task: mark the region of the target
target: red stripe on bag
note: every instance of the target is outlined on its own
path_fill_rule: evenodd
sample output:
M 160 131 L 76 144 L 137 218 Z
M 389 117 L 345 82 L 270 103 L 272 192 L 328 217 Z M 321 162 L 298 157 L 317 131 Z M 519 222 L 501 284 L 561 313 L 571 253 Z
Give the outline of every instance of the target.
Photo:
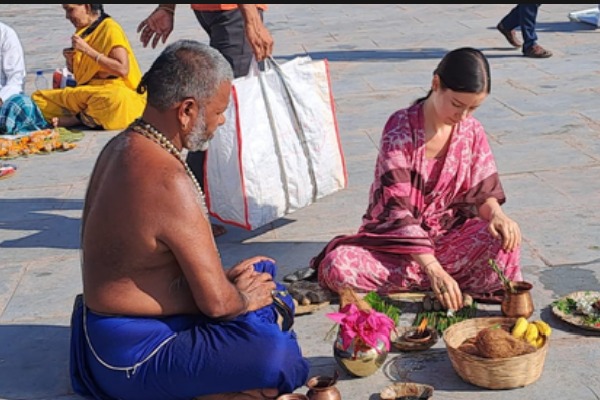
M 338 124 L 337 115 L 335 107 L 335 100 L 333 94 L 333 87 L 332 87 L 329 63 L 327 59 L 323 59 L 326 68 L 329 91 L 330 101 L 333 117 L 335 127 L 336 135 L 338 146 L 341 162 L 343 169 L 344 181 L 343 188 L 347 188 L 348 181 L 348 177 L 345 159 L 340 137 Z

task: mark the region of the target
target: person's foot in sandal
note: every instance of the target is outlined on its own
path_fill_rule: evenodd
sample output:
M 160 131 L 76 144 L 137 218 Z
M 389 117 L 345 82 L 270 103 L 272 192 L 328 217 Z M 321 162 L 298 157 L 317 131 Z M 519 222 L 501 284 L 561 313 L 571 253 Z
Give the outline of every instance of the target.
M 517 48 L 521 47 L 522 43 L 517 39 L 517 35 L 515 30 L 511 30 L 504 28 L 502 24 L 498 22 L 497 28 L 496 26 L 497 29 L 513 47 Z
M 226 233 L 227 231 L 225 227 L 221 225 L 211 223 L 211 227 L 214 238 L 222 235 Z
M 536 44 L 524 50 L 523 51 L 523 55 L 527 57 L 534 58 L 548 58 L 552 56 L 553 54 L 552 52 L 542 47 L 541 45 Z

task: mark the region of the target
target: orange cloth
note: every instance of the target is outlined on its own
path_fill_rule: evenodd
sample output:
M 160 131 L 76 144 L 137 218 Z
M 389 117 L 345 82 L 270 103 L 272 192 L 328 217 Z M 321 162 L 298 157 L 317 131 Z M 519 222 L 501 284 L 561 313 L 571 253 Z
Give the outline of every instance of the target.
M 239 6 L 236 4 L 191 4 L 191 9 L 198 11 L 227 11 L 236 9 Z M 255 4 L 259 9 L 266 10 L 268 8 L 267 4 Z

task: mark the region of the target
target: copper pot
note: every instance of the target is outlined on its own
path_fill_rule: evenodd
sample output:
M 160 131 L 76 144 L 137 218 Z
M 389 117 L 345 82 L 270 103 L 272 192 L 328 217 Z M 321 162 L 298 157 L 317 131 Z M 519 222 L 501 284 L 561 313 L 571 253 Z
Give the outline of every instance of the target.
M 516 318 L 521 317 L 528 318 L 532 315 L 534 308 L 531 292 L 533 286 L 531 283 L 523 281 L 518 281 L 516 282 L 511 282 L 512 290 L 506 290 L 501 305 L 501 310 L 504 316 L 512 318 Z
M 276 400 L 309 400 L 309 399 L 306 395 L 299 393 L 292 393 L 288 394 L 283 394 L 276 398 Z
M 341 400 L 341 394 L 336 386 L 338 375 L 337 369 L 333 377 L 323 376 L 316 376 L 309 379 L 306 384 L 309 389 L 307 393 L 308 400 Z

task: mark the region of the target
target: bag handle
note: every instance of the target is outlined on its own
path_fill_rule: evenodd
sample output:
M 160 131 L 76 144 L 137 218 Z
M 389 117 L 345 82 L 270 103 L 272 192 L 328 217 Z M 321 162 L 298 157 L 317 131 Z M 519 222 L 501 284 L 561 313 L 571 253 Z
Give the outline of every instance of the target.
M 307 162 L 309 177 L 311 181 L 312 191 L 312 202 L 316 202 L 318 192 L 317 181 L 315 173 L 315 169 L 307 142 L 306 134 L 299 120 L 297 109 L 297 103 L 294 99 L 290 88 L 289 79 L 278 63 L 270 56 L 265 59 L 265 71 L 261 72 L 261 76 L 269 69 L 274 70 L 282 83 L 295 124 L 295 131 Z M 277 154 L 284 181 L 283 184 L 286 197 L 286 212 L 289 211 L 289 193 L 286 176 L 283 164 L 283 158 L 277 138 L 275 134 L 274 121 L 274 117 L 267 97 L 263 79 L 259 79 L 271 126 Z

